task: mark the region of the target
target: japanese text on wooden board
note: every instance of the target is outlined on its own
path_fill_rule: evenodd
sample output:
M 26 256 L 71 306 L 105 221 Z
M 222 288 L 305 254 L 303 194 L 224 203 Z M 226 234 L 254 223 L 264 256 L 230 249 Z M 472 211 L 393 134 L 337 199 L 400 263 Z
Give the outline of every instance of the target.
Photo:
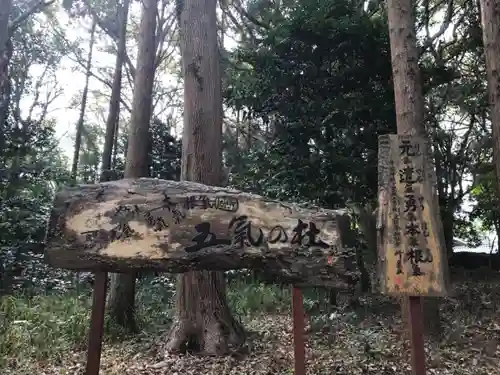
M 237 213 L 240 203 L 238 199 L 233 197 L 210 197 L 202 195 L 194 195 L 185 197 L 181 204 L 173 201 L 165 192 L 164 197 L 160 205 L 152 208 L 145 208 L 136 204 L 131 206 L 121 205 L 117 206 L 112 216 L 113 227 L 109 232 L 108 241 L 112 242 L 143 239 L 146 233 L 133 229 L 131 222 L 140 217 L 153 232 L 161 232 L 170 228 L 172 224 L 179 225 L 186 219 L 188 211 L 213 209 L 229 213 L 231 218 L 227 226 L 227 235 L 223 237 L 218 236 L 212 229 L 212 223 L 208 221 L 200 221 L 194 225 L 195 234 L 190 244 L 186 244 L 185 251 L 191 253 L 207 248 L 220 245 L 232 246 L 233 248 L 258 247 L 264 246 L 266 243 L 270 245 L 288 243 L 292 245 L 308 248 L 332 249 L 336 245 L 324 242 L 321 238 L 321 231 L 314 221 L 305 221 L 299 218 L 290 230 L 279 224 L 267 229 L 267 234 L 260 228 L 254 224 L 248 216 Z M 101 234 L 102 229 L 82 232 L 90 243 Z M 92 226 L 92 220 L 88 223 Z
M 382 268 L 382 291 L 388 294 L 421 295 L 446 295 L 446 259 L 439 215 L 439 211 L 432 187 L 435 180 L 433 168 L 428 154 L 427 144 L 421 137 L 391 135 L 389 143 L 388 156 L 386 161 L 388 165 L 387 181 L 379 181 L 379 188 L 386 189 L 384 196 L 387 202 L 379 202 L 387 208 L 386 221 L 383 225 L 384 233 L 381 252 L 384 264 Z

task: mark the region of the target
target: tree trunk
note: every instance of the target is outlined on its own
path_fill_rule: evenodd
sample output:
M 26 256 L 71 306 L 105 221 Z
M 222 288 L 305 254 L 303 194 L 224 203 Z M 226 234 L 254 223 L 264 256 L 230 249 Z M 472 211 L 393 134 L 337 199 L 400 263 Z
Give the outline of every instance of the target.
M 499 219 L 496 219 L 495 222 L 495 230 L 497 245 L 497 255 L 500 255 L 500 223 Z M 494 246 L 494 244 L 492 244 L 491 247 L 491 252 L 493 252 Z
M 376 268 L 377 254 L 377 241 L 376 218 L 373 208 L 370 204 L 366 204 L 366 205 L 354 208 L 358 217 L 358 226 L 365 246 L 360 246 L 361 244 L 357 243 L 356 249 L 358 267 L 360 270 L 362 276 L 361 283 L 362 284 L 361 288 L 363 292 L 366 292 L 372 288 L 372 278 L 369 271 Z M 370 270 L 365 266 L 368 262 Z
M 11 84 L 9 76 L 9 66 L 13 53 L 13 45 L 11 39 L 9 38 L 6 43 L 5 50 L 4 48 L 0 55 L 0 156 L 4 156 L 7 145 L 7 138 L 6 134 L 8 130 L 8 125 L 7 123 L 9 115 L 9 108 L 11 101 Z
M 453 212 L 446 205 L 441 211 L 443 225 L 443 229 L 446 248 L 446 252 L 449 260 L 453 255 L 453 233 L 454 217 Z
M 8 67 L 12 53 L 12 44 L 10 43 L 9 26 L 9 19 L 12 8 L 12 0 L 0 0 L 0 158 L 4 155 L 5 143 L 5 129 L 10 98 L 10 86 L 8 72 Z
M 497 187 L 498 196 L 500 197 L 500 4 L 495 0 L 480 0 L 482 29 L 483 29 L 483 41 L 485 53 L 488 80 L 489 98 L 491 113 L 493 144 L 493 155 L 496 173 Z
M 71 178 L 73 182 L 76 182 L 78 169 L 79 157 L 80 152 L 82 135 L 84 126 L 85 113 L 86 109 L 90 78 L 91 74 L 92 60 L 93 50 L 95 39 L 96 19 L 97 18 L 93 17 L 90 35 L 89 50 L 87 59 L 86 70 L 86 77 L 85 84 L 82 95 L 79 117 L 76 128 L 76 132 L 74 150 L 71 173 Z
M 124 178 L 140 177 L 147 177 L 149 172 L 147 149 L 152 107 L 152 98 L 155 66 L 155 38 L 157 5 L 156 0 L 144 0 L 139 35 L 139 42 L 136 75 L 135 74 L 131 119 L 128 137 L 127 155 Z M 113 320 L 127 330 L 132 332 L 137 330 L 134 315 L 135 308 L 134 306 L 136 273 L 129 274 L 118 274 L 112 275 L 111 291 L 108 306 L 108 310 Z
M 222 105 L 220 60 L 218 51 L 216 19 L 216 0 L 177 0 L 178 20 L 180 27 L 182 60 L 184 79 L 184 122 L 182 164 L 182 179 L 204 183 L 210 185 L 220 185 L 223 179 L 222 172 Z M 190 350 L 209 355 L 220 355 L 226 353 L 230 346 L 243 344 L 244 338 L 244 329 L 233 317 L 226 301 L 226 284 L 223 272 L 206 271 L 186 273 L 178 277 L 176 318 L 169 334 L 167 345 L 167 349 L 174 352 Z
M 424 121 L 424 100 L 418 63 L 419 55 L 417 46 L 413 5 L 411 0 L 387 0 L 391 56 L 393 74 L 397 129 L 398 134 L 412 134 L 426 137 Z M 424 301 L 425 329 L 427 334 L 438 334 L 442 331 L 439 315 L 439 299 L 434 301 Z M 403 320 L 407 322 L 408 298 L 402 298 L 402 308 Z
M 93 50 L 95 39 L 96 17 L 93 17 L 90 35 L 89 49 L 86 67 L 86 76 L 85 83 L 82 95 L 79 117 L 77 122 L 73 157 L 71 173 L 71 180 L 76 183 L 78 171 L 79 158 L 80 154 L 81 142 L 84 125 L 85 114 L 88 94 L 89 84 L 91 73 Z M 80 283 L 80 274 L 78 271 L 75 275 L 75 289 L 78 296 L 80 291 L 79 287 Z
M 221 355 L 226 354 L 231 346 L 237 346 L 242 344 L 244 340 L 244 331 L 240 323 L 233 318 L 226 299 L 226 283 L 223 272 L 211 271 L 192 271 L 179 276 L 177 282 L 176 318 L 168 337 L 167 349 L 172 352 L 181 352 L 192 351 L 207 355 Z
M 110 276 L 110 292 L 108 302 L 108 312 L 113 322 L 127 331 L 132 333 L 137 332 L 138 329 L 135 318 L 135 290 L 136 274 L 118 273 L 112 273 Z
M 113 148 L 116 156 L 116 142 L 118 134 L 118 125 L 119 121 L 122 74 L 123 65 L 126 51 L 126 32 L 128 15 L 130 0 L 123 0 L 123 4 L 120 6 L 119 15 L 120 34 L 117 43 L 117 52 L 115 64 L 115 68 L 113 80 L 107 120 L 102 164 L 102 170 L 101 181 L 107 181 L 110 177 L 110 171 L 113 167 L 112 162 Z

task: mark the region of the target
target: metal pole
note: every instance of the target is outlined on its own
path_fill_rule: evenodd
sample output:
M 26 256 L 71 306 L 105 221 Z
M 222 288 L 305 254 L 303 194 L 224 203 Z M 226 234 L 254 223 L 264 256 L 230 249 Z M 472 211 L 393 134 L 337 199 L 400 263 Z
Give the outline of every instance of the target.
M 305 332 L 304 319 L 303 296 L 301 290 L 298 288 L 292 287 L 292 305 L 293 325 L 294 347 L 294 369 L 295 375 L 305 375 L 305 343 L 304 336 Z
M 424 337 L 423 333 L 424 329 L 423 322 L 423 314 L 422 297 L 410 296 L 408 306 L 409 324 L 411 352 L 412 375 L 425 375 L 426 371 L 425 362 Z
M 95 272 L 95 280 L 93 290 L 93 302 L 91 316 L 91 322 L 89 335 L 86 370 L 85 375 L 98 375 L 99 373 L 102 343 L 104 324 L 105 305 L 106 299 L 107 277 L 107 272 Z

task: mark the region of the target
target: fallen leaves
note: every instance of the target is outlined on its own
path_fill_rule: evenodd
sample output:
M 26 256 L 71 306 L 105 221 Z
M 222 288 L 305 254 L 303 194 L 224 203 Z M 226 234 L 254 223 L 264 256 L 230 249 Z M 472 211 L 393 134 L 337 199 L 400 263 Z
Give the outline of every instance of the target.
M 386 297 L 378 296 L 366 296 L 361 299 L 362 308 L 355 311 L 341 309 L 306 318 L 307 341 L 306 349 L 308 375 L 402 375 L 411 373 L 409 347 L 404 334 L 397 303 Z M 244 322 L 249 334 L 248 349 L 225 357 L 203 357 L 195 355 L 173 355 L 166 353 L 162 336 L 153 337 L 142 334 L 130 341 L 104 345 L 101 368 L 101 374 L 108 375 L 250 375 L 293 374 L 293 343 L 292 320 L 289 315 L 274 315 L 262 314 L 248 318 Z M 498 343 L 500 331 L 500 321 L 496 313 L 500 305 L 500 294 L 498 285 L 472 283 L 457 285 L 454 298 L 444 299 L 442 306 L 442 319 L 446 334 L 440 342 L 426 341 L 427 374 L 446 375 L 491 375 L 500 374 L 500 349 Z M 70 354 L 60 363 L 38 363 L 36 369 L 24 372 L 18 369 L 10 373 L 15 375 L 31 374 L 35 371 L 40 375 L 76 375 L 85 373 L 85 352 Z

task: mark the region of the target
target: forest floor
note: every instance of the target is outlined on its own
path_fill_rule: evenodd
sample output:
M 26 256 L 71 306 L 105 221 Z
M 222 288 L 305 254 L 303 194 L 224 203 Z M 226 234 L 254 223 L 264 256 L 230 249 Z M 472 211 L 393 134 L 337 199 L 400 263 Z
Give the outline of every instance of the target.
M 364 374 L 391 375 L 410 374 L 409 346 L 401 320 L 398 305 L 391 299 L 379 296 L 367 296 L 360 299 L 361 306 L 354 309 L 344 305 L 322 312 L 313 304 L 307 316 L 307 374 L 350 375 Z M 222 358 L 210 358 L 193 355 L 169 355 L 164 348 L 165 328 L 156 334 L 149 330 L 123 341 L 109 340 L 103 346 L 101 374 L 108 375 L 128 374 L 133 375 L 193 375 L 250 375 L 293 374 L 292 320 L 289 311 L 253 311 L 242 319 L 249 333 L 248 346 L 244 351 Z M 500 283 L 475 282 L 455 284 L 453 297 L 446 298 L 441 306 L 442 319 L 444 331 L 439 339 L 426 339 L 427 373 L 443 375 L 500 375 Z M 18 356 L 7 362 L 1 373 L 20 375 L 36 373 L 42 375 L 84 374 L 85 351 L 68 349 L 36 360 Z M 261 300 L 262 309 L 268 309 L 269 300 Z M 85 344 L 85 333 L 82 334 L 81 350 Z M 288 296 L 284 296 L 280 302 L 285 302 Z

